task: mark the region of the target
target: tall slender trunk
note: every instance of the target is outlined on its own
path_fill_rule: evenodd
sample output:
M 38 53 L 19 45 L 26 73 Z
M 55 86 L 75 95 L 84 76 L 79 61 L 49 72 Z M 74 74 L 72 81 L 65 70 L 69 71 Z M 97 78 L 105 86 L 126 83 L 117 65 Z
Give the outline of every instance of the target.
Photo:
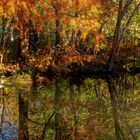
M 114 33 L 114 35 L 113 39 L 111 52 L 107 63 L 107 70 L 110 71 L 113 69 L 114 62 L 116 57 L 116 55 L 119 49 L 120 43 L 120 37 L 121 23 L 123 18 L 122 7 L 122 0 L 120 0 L 119 4 L 119 8 L 118 13 L 117 21 Z
M 37 51 L 37 47 L 38 37 L 37 32 L 34 28 L 33 24 L 30 18 L 29 17 L 28 26 L 28 37 L 29 47 L 28 45 L 29 49 L 28 47 L 30 53 L 35 53 Z
M 56 22 L 55 21 L 56 27 L 56 35 L 55 46 L 59 45 L 60 43 L 60 18 L 59 13 L 57 7 L 55 10 Z

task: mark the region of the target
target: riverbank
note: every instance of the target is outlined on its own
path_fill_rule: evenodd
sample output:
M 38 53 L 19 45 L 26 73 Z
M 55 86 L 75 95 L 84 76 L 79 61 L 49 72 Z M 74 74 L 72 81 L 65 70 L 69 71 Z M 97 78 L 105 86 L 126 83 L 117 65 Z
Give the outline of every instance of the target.
M 57 78 L 60 79 L 70 78 L 77 79 L 77 78 L 82 79 L 86 77 L 90 77 L 106 79 L 110 74 L 113 77 L 117 77 L 121 75 L 131 74 L 134 75 L 138 73 L 140 73 L 140 68 L 134 67 L 130 67 L 129 69 L 122 66 L 115 65 L 112 71 L 113 72 L 106 71 L 105 67 L 106 65 L 102 63 L 95 63 L 91 62 L 87 63 L 87 61 L 84 65 L 80 65 L 74 64 L 69 67 L 66 69 L 58 69 L 54 68 L 51 66 L 46 69 L 46 71 L 42 71 L 42 69 L 32 69 L 32 71 L 26 67 L 26 72 L 24 69 L 19 67 L 19 64 L 2 65 L 0 68 L 1 72 L 1 76 L 7 77 L 15 77 L 14 80 L 16 79 L 16 82 L 21 84 L 22 83 L 26 85 L 32 85 L 33 83 L 39 85 L 44 85 L 50 83 L 52 80 Z M 23 69 L 23 71 L 21 70 Z
M 140 59 L 139 54 L 135 55 L 134 53 L 130 52 L 127 53 L 127 56 L 125 50 L 125 56 L 123 52 L 116 58 L 112 71 L 110 72 L 106 70 L 106 66 L 108 58 L 108 51 L 104 50 L 100 50 L 100 54 L 99 52 L 96 57 L 93 54 L 85 55 L 78 53 L 74 50 L 65 50 L 61 51 L 61 54 L 59 51 L 57 52 L 54 51 L 51 55 L 45 51 L 44 50 L 43 55 L 41 50 L 36 53 L 37 54 L 32 54 L 30 58 L 19 59 L 21 60 L 10 63 L 5 63 L 0 65 L 0 75 L 3 76 L 7 77 L 19 75 L 30 75 L 31 79 L 31 81 L 39 83 L 46 83 L 49 81 L 45 79 L 51 79 L 54 77 L 65 77 L 73 76 L 94 75 L 109 75 L 107 74 L 117 75 L 117 73 L 130 73 L 134 74 L 140 72 Z

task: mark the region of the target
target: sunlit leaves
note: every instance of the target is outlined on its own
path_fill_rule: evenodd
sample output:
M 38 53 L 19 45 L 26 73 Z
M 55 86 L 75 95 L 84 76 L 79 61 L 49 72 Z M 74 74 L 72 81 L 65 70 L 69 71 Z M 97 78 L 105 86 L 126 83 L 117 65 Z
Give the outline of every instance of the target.
M 25 0 L 2 0 L 0 3 L 0 10 L 1 16 L 6 16 L 10 17 L 11 16 L 15 16 L 15 14 L 17 14 L 18 9 L 21 8 L 25 10 L 26 10 L 27 13 L 30 9 L 31 8 L 33 7 L 34 3 L 33 1 Z

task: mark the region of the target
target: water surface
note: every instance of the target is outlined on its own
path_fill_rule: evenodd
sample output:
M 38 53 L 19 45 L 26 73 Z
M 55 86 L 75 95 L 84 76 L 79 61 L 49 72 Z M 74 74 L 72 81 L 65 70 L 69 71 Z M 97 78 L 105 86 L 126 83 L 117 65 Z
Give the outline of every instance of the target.
M 15 83 L 15 86 L 5 86 L 0 89 L 0 129 L 0 140 L 4 138 L 3 137 L 16 139 L 37 140 L 140 140 L 140 74 L 136 75 L 125 75 L 117 77 L 113 80 L 112 76 L 108 76 L 106 80 L 104 79 L 84 78 L 86 79 L 77 78 L 77 80 L 69 79 L 64 80 L 56 79 L 49 83 L 43 86 L 39 85 L 37 86 L 25 84 L 24 83 L 20 84 Z

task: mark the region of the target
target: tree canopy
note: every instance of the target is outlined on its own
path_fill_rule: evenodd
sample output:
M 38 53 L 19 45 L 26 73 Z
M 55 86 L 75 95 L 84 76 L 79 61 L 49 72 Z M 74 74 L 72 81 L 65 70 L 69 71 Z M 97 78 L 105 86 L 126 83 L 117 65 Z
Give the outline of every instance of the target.
M 49 66 L 54 67 L 58 69 L 69 69 L 75 62 L 79 65 L 85 65 L 85 62 L 88 63 L 96 61 L 103 64 L 106 64 L 106 70 L 113 70 L 114 62 L 118 61 L 118 55 L 121 54 L 121 49 L 125 48 L 129 57 L 131 55 L 128 50 L 132 48 L 135 54 L 139 55 L 139 49 L 134 46 L 139 46 L 139 32 L 140 34 L 139 26 L 140 22 L 139 21 L 140 17 L 139 13 L 140 1 L 138 0 L 108 0 L 106 1 L 100 0 L 42 0 L 2 0 L 0 3 L 0 10 L 1 42 L 1 64 L 9 61 L 13 59 L 12 56 L 15 50 L 16 55 L 21 54 L 15 58 L 18 60 L 27 60 L 32 69 L 37 68 L 48 69 Z M 19 31 L 19 39 L 17 42 L 15 36 L 18 36 Z M 10 38 L 11 42 L 8 42 Z M 40 61 L 40 65 L 37 63 Z

